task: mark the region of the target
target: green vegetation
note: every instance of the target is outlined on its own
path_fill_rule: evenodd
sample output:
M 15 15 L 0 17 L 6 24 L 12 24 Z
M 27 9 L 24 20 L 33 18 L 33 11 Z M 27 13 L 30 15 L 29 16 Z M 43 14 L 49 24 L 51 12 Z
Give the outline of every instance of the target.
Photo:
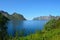
M 7 40 L 6 36 L 7 38 L 7 29 L 6 24 L 8 19 L 4 16 L 3 17 L 2 13 L 0 13 L 0 40 Z

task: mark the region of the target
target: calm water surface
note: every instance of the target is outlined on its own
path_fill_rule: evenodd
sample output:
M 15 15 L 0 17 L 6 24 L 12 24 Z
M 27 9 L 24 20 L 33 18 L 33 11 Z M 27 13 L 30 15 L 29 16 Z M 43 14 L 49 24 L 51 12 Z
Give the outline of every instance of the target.
M 47 22 L 47 20 L 42 20 L 38 21 L 37 20 L 33 21 L 9 21 L 8 25 L 8 29 L 7 30 L 9 35 L 13 35 L 15 31 L 16 33 L 16 31 L 19 32 L 24 31 L 25 34 L 33 33 L 37 30 L 41 30 L 45 27 L 44 26 Z

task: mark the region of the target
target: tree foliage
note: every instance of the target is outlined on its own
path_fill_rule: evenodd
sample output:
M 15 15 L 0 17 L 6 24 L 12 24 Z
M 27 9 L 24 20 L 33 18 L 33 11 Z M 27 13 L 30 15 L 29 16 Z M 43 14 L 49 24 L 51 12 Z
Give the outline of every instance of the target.
M 7 32 L 7 28 L 6 24 L 8 20 L 8 18 L 6 18 L 1 12 L 0 15 L 0 40 L 7 40 L 6 37 Z

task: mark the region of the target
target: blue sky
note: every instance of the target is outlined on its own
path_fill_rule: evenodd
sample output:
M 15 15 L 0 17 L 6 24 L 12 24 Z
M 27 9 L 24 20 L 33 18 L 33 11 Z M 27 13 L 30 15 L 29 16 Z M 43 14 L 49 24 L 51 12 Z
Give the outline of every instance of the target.
M 35 17 L 42 16 L 46 16 L 51 15 L 58 16 L 56 15 L 60 16 L 60 0 L 0 0 L 0 10 L 2 10 L 7 11 L 9 14 L 13 14 L 13 12 L 16 12 L 21 14 L 24 15 L 25 18 L 29 20 L 30 20 Z

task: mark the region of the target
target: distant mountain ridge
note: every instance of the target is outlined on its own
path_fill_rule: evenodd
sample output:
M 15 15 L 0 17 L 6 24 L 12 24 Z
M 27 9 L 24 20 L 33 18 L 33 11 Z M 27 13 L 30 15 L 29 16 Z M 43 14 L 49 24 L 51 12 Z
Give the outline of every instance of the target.
M 51 15 L 47 16 L 42 16 L 33 18 L 33 20 L 46 20 L 55 19 L 59 19 L 60 17 L 60 16 L 54 16 Z
M 9 15 L 8 12 L 2 11 L 0 11 L 1 15 L 2 14 L 6 17 L 11 20 L 26 20 L 23 15 L 16 13 L 11 14 L 13 15 Z
M 0 13 L 1 13 L 6 17 L 11 20 L 27 20 L 24 16 L 15 12 L 11 15 L 7 12 L 4 11 L 0 11 Z M 60 16 L 54 16 L 51 15 L 47 16 L 42 16 L 33 18 L 33 20 L 46 20 L 55 19 L 59 19 L 60 17 Z

